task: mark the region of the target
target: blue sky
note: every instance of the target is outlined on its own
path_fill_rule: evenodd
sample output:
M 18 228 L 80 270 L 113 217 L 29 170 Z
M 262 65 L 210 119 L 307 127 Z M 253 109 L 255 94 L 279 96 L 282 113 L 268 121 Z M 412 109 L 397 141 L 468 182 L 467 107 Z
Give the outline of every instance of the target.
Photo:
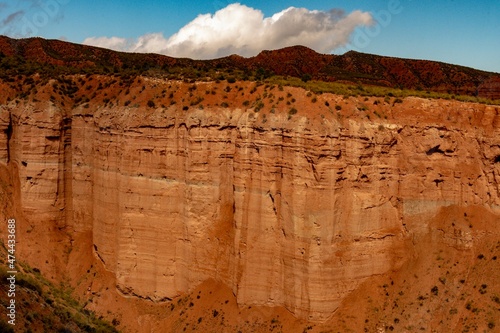
M 262 48 L 268 49 L 282 47 L 289 43 L 306 45 L 324 53 L 340 53 L 352 49 L 363 52 L 399 57 L 436 60 L 492 71 L 500 72 L 500 0 L 479 0 L 474 2 L 462 0 L 361 0 L 315 1 L 286 0 L 264 1 L 256 0 L 240 1 L 241 6 L 237 6 L 226 0 L 194 1 L 145 0 L 141 1 L 115 0 L 0 0 L 0 33 L 13 37 L 30 37 L 35 35 L 47 38 L 56 38 L 128 51 L 164 53 L 174 55 L 207 58 L 221 56 L 227 53 L 240 53 L 246 56 L 252 55 Z M 210 16 L 195 20 L 199 14 L 213 14 L 220 10 L 220 20 Z M 231 27 L 231 33 L 219 30 L 221 23 Z M 283 11 L 292 6 L 309 10 Z M 239 18 L 231 23 L 222 20 L 235 16 Z M 332 9 L 342 9 L 344 14 L 328 12 Z M 280 13 L 274 20 L 270 19 L 275 13 Z M 206 41 L 204 48 L 193 44 L 202 44 Z

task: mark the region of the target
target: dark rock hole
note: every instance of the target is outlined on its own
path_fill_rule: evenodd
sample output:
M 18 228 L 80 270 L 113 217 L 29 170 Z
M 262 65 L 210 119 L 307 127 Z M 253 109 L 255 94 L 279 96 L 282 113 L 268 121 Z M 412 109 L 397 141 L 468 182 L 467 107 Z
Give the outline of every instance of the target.
M 444 182 L 444 180 L 440 179 L 436 179 L 432 181 L 436 182 L 435 183 L 437 187 L 439 185 L 437 184 Z
M 440 149 L 440 145 L 438 145 L 430 149 L 426 152 L 427 155 L 431 155 L 435 153 L 445 154 L 444 153 L 444 151 Z

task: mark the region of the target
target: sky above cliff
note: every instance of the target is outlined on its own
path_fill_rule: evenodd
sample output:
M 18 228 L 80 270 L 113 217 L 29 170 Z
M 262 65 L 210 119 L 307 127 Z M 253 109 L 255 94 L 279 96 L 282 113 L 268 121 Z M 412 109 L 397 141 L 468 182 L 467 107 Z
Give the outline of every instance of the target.
M 350 50 L 399 57 L 435 60 L 492 71 L 500 72 L 500 0 L 479 0 L 474 2 L 462 0 L 351 0 L 323 1 L 281 0 L 271 1 L 251 0 L 235 3 L 223 0 L 195 1 L 145 0 L 141 1 L 117 0 L 98 1 L 94 0 L 0 0 L 0 34 L 17 38 L 37 36 L 105 47 L 122 51 L 163 53 L 171 56 L 204 59 L 220 57 L 235 53 L 245 56 L 252 56 L 264 49 L 274 49 L 298 44 L 307 46 L 319 52 L 340 54 Z

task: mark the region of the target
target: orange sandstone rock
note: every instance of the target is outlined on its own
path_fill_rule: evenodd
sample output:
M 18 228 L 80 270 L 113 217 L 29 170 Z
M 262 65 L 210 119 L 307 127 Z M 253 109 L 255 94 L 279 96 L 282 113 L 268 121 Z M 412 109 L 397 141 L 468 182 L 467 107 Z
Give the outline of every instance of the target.
M 11 103 L 0 108 L 0 145 L 1 163 L 17 164 L 21 209 L 35 231 L 64 227 L 71 234 L 91 233 L 94 253 L 115 278 L 117 289 L 124 295 L 150 299 L 156 301 L 170 299 L 191 291 L 206 280 L 213 279 L 230 287 L 240 305 L 283 306 L 298 317 L 320 322 L 329 319 L 344 299 L 367 279 L 398 269 L 411 255 L 409 248 L 414 236 L 426 233 L 428 222 L 442 207 L 480 205 L 492 213 L 499 212 L 500 143 L 498 107 L 449 101 L 406 98 L 402 103 L 377 105 L 372 108 L 389 117 L 368 119 L 356 107 L 356 99 L 346 100 L 341 112 L 334 110 L 320 117 L 316 104 L 307 104 L 291 117 L 286 111 L 256 113 L 252 109 L 211 107 L 185 110 L 176 105 L 155 108 L 104 106 L 91 103 L 89 108 L 80 106 L 68 111 L 48 103 Z M 341 103 L 341 97 L 325 94 L 320 99 Z M 466 247 L 470 239 L 446 240 Z M 61 241 L 47 237 L 49 243 Z

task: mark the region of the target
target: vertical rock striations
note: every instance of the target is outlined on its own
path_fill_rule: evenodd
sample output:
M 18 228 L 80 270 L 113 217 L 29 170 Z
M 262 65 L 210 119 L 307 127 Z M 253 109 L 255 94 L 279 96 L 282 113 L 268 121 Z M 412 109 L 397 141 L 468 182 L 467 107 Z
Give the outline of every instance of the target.
M 10 105 L 0 110 L 0 162 L 18 164 L 22 208 L 29 219 L 81 232 L 92 232 L 95 252 L 108 270 L 115 274 L 117 287 L 122 293 L 155 300 L 169 299 L 188 291 L 209 278 L 220 280 L 232 288 L 240 304 L 282 305 L 298 316 L 318 321 L 326 320 L 348 294 L 366 279 L 399 267 L 408 256 L 412 234 L 425 232 L 428 220 L 443 206 L 477 204 L 498 212 L 500 165 L 499 109 L 491 106 L 408 98 L 399 107 L 387 106 L 391 119 L 377 122 L 357 117 L 321 117 L 272 113 L 263 122 L 261 113 L 238 109 L 212 109 L 184 111 L 174 105 L 168 108 L 77 107 L 69 115 L 54 106 Z

